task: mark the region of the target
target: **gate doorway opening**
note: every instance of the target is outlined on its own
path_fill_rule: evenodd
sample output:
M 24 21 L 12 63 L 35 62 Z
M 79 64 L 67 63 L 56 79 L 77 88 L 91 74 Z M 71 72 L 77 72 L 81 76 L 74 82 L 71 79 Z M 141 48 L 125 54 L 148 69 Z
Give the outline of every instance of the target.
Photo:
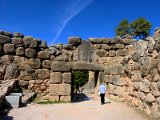
M 92 99 L 89 97 L 94 94 L 98 95 L 98 88 L 100 80 L 100 75 L 99 73 L 101 72 L 95 71 L 72 71 L 72 75 L 71 94 L 72 102 L 79 102 L 87 100 L 88 100 Z

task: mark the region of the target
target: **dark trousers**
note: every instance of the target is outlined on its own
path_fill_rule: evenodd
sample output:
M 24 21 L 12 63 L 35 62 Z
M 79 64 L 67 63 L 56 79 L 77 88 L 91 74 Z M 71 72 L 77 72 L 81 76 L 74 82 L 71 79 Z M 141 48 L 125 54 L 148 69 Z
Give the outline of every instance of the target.
M 105 104 L 105 94 L 100 94 L 101 100 L 101 104 Z

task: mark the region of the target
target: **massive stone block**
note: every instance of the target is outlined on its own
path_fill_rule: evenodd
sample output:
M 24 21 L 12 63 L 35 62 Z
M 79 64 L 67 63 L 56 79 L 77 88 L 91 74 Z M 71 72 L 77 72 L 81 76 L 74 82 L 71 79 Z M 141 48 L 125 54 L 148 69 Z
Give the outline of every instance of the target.
M 117 56 L 125 56 L 127 54 L 127 50 L 125 49 L 119 49 L 121 50 L 117 50 L 116 53 Z
M 119 65 L 107 66 L 105 68 L 105 74 L 114 75 L 118 74 L 122 74 L 124 72 L 123 69 L 122 65 L 120 63 Z
M 71 73 L 67 72 L 69 73 L 63 73 L 62 80 L 64 83 L 71 83 Z
M 61 95 L 70 95 L 71 93 L 71 85 L 69 84 L 51 84 L 50 86 L 50 90 L 49 91 L 50 95 L 54 96 Z
M 107 38 L 89 38 L 89 41 L 93 44 L 106 44 L 110 43 L 113 39 Z
M 94 71 L 104 71 L 104 69 L 101 65 L 97 64 L 90 63 L 81 61 L 77 62 L 73 62 L 73 70 L 81 70 Z
M 28 49 L 25 49 L 25 56 L 29 58 L 35 58 L 37 55 L 36 50 L 30 48 L 26 48 Z
M 49 60 L 44 60 L 42 63 L 42 67 L 45 68 L 50 69 L 51 67 L 51 61 Z
M 71 100 L 71 96 L 61 96 L 60 99 L 60 101 L 66 102 L 70 102 Z
M 12 38 L 12 43 L 17 47 L 22 47 L 23 46 L 23 42 L 21 37 L 16 37 Z
M 69 37 L 68 39 L 68 43 L 74 45 L 78 46 L 81 42 L 81 38 L 79 37 Z
M 37 41 L 37 40 L 30 36 L 27 36 L 22 39 L 25 47 L 27 48 L 28 47 L 32 48 L 36 48 L 38 44 Z
M 38 79 L 43 79 L 41 80 L 48 79 L 50 75 L 50 74 L 48 69 L 38 69 L 37 71 L 36 69 L 36 74 Z
M 141 81 L 142 80 L 142 76 L 141 71 L 134 71 L 133 74 L 132 78 L 134 82 L 135 81 Z
M 2 45 L 8 43 L 10 43 L 12 41 L 10 37 L 2 35 L 0 35 L 0 44 Z
M 44 60 L 49 59 L 50 55 L 49 57 L 49 51 L 47 49 L 46 51 L 42 51 L 38 52 L 38 58 L 43 59 Z
M 55 84 L 63 82 L 62 81 L 62 73 L 60 72 L 52 72 L 54 73 L 50 73 L 50 81 L 49 79 L 50 84 Z
M 126 47 L 122 44 L 117 44 L 113 46 L 113 49 L 124 49 Z
M 13 44 L 5 44 L 3 50 L 4 48 L 4 53 L 10 55 L 15 54 L 15 49 Z
M 116 51 L 114 50 L 110 50 L 109 52 L 109 56 L 112 57 L 116 56 Z
M 30 58 L 28 61 L 28 63 L 32 68 L 39 69 L 41 66 L 41 60 L 37 58 Z
M 72 63 L 70 62 L 63 62 L 53 61 L 51 64 L 51 70 L 54 72 L 68 72 L 72 70 Z
M 19 69 L 17 68 L 19 67 L 13 64 L 9 64 L 11 65 L 7 66 L 6 70 L 5 74 L 6 73 L 4 77 L 6 79 L 14 79 L 18 77 L 20 73 Z
M 24 56 L 24 48 L 22 47 L 18 47 L 16 50 L 16 55 L 19 56 Z
M 77 49 L 78 53 L 78 60 L 84 61 L 87 62 L 91 62 L 93 59 L 93 48 L 91 43 L 89 42 L 91 41 L 82 41 L 80 45 L 79 45 Z

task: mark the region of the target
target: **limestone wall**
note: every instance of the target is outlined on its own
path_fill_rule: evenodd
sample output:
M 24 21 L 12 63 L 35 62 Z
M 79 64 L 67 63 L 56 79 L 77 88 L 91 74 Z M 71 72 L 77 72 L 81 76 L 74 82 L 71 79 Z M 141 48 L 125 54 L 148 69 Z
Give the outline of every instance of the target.
M 155 31 L 155 36 L 146 38 L 146 40 L 142 41 L 135 41 L 129 36 L 124 36 L 124 38 L 116 38 L 112 39 L 108 38 L 89 38 L 87 42 L 78 37 L 69 37 L 67 45 L 59 44 L 48 47 L 45 42 L 34 38 L 29 36 L 25 36 L 20 33 L 16 33 L 12 34 L 4 31 L 0 31 L 0 82 L 13 79 L 18 79 L 19 86 L 23 89 L 33 91 L 38 93 L 51 100 L 58 101 L 71 101 L 72 83 L 72 71 L 77 70 L 86 70 L 90 71 L 99 72 L 98 82 L 105 82 L 108 86 L 108 93 L 109 97 L 116 100 L 127 101 L 135 106 L 140 108 L 150 115 L 152 115 L 159 119 L 160 115 L 159 109 L 160 103 L 160 65 L 159 61 L 160 39 L 160 31 L 159 29 Z

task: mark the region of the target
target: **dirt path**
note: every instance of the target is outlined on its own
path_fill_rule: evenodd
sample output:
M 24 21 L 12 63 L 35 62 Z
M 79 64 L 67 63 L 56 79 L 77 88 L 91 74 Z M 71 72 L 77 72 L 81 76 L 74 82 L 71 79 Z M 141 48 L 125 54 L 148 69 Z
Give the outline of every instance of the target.
M 74 103 L 69 103 L 63 104 L 65 103 L 60 104 L 44 105 L 30 104 L 26 107 L 20 108 L 16 108 L 11 110 L 8 115 L 0 119 L 5 120 L 146 120 L 148 119 L 124 103 L 115 102 L 107 103 L 104 105 L 100 105 L 100 104 L 99 100 L 96 99 L 92 100 L 94 99 L 86 101 Z

